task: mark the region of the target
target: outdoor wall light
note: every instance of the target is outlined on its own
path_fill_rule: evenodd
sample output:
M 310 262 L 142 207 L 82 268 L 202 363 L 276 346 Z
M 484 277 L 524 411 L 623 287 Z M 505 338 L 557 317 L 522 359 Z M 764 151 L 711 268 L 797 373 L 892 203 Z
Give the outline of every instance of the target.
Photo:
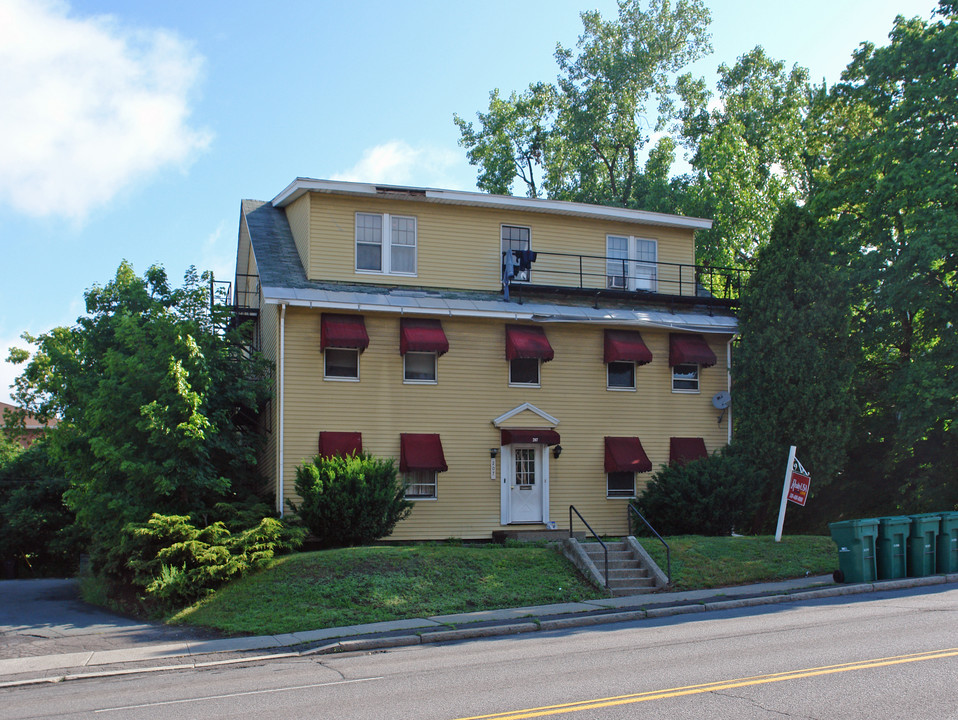
M 553 458 L 558 459 L 562 451 L 562 449 L 561 445 L 555 445 L 553 449 Z
M 499 452 L 499 448 L 490 448 L 490 457 L 494 459 L 495 458 L 496 458 Z

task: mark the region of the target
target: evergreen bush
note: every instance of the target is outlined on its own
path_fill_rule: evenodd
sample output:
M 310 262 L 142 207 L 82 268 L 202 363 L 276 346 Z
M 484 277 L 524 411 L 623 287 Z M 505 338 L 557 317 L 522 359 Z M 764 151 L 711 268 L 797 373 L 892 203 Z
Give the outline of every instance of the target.
M 727 536 L 734 530 L 742 531 L 749 528 L 760 500 L 757 479 L 746 460 L 727 447 L 711 456 L 682 465 L 675 463 L 660 468 L 635 502 L 638 509 L 661 535 L 688 535 Z
M 131 583 L 142 591 L 150 604 L 166 607 L 179 607 L 198 600 L 230 580 L 266 566 L 276 554 L 289 551 L 300 545 L 304 534 L 301 528 L 289 528 L 276 518 L 264 517 L 254 526 L 232 533 L 223 522 L 215 522 L 201 529 L 193 525 L 188 516 L 167 516 L 155 514 L 145 523 L 131 523 L 125 529 L 122 540 L 114 556 L 115 561 L 123 560 L 132 573 Z
M 296 492 L 302 500 L 298 505 L 288 500 L 289 505 L 323 547 L 363 545 L 390 534 L 397 523 L 411 513 L 412 503 L 404 498 L 404 487 L 398 475 L 394 460 L 376 458 L 362 454 L 327 458 L 317 457 L 297 468 L 295 486 Z

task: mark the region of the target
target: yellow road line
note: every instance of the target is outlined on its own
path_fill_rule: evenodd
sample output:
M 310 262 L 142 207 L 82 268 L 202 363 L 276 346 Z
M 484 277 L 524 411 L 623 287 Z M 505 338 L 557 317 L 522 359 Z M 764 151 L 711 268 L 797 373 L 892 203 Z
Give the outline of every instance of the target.
M 771 674 L 668 689 L 547 706 L 462 718 L 457 720 L 522 720 L 644 702 L 772 683 L 818 676 L 954 657 L 958 656 L 958 648 L 948 649 L 813 668 Z

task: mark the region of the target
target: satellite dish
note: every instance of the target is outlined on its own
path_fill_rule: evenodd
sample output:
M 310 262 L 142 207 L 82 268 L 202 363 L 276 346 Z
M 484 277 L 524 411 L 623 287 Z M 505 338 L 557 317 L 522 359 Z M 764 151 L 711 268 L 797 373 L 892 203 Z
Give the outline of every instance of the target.
M 720 391 L 713 396 L 712 401 L 713 406 L 717 409 L 724 410 L 728 407 L 731 401 L 730 393 L 726 391 Z

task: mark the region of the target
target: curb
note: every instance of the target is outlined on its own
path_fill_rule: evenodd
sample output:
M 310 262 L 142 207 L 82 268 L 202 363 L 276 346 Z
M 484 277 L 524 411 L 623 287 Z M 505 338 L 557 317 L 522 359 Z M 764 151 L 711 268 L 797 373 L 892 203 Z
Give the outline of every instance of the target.
M 433 643 L 454 642 L 483 638 L 551 631 L 744 608 L 894 590 L 958 583 L 958 573 L 952 574 L 806 589 L 725 600 L 703 600 L 659 607 L 630 608 L 613 611 L 593 611 L 567 617 L 551 619 L 531 619 L 526 622 L 494 623 L 454 629 L 422 630 L 414 634 L 384 635 L 346 639 L 303 650 L 245 656 L 216 660 L 186 662 L 176 665 L 111 669 L 87 673 L 75 673 L 0 682 L 0 688 L 174 670 L 189 670 L 286 658 L 365 652 Z

